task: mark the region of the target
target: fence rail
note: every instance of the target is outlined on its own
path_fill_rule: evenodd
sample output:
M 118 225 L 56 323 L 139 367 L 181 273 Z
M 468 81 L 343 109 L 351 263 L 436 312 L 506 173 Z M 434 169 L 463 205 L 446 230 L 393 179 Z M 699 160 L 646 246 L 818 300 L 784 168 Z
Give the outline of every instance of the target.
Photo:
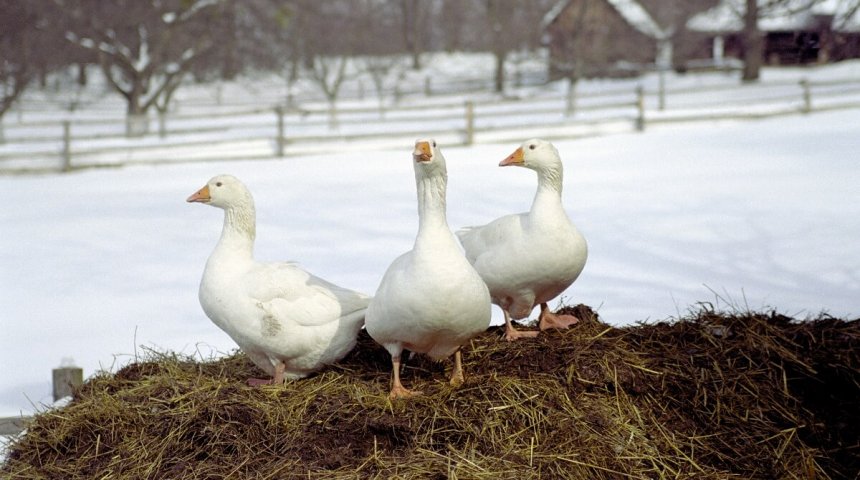
M 52 380 L 53 400 L 56 402 L 65 397 L 72 396 L 76 390 L 82 386 L 83 382 L 83 370 L 77 366 L 62 366 L 52 370 Z M 17 434 L 24 430 L 31 417 L 27 416 L 17 416 L 13 417 L 0 417 L 0 436 L 13 435 Z
M 541 93 L 528 98 L 464 101 L 441 97 L 413 99 L 400 105 L 327 107 L 314 104 L 299 108 L 249 106 L 205 113 L 173 113 L 143 120 L 153 133 L 132 139 L 125 136 L 125 119 L 116 116 L 100 120 L 89 118 L 7 123 L 4 128 L 5 145 L 0 145 L 0 172 L 59 171 L 110 165 L 271 158 L 381 145 L 397 146 L 418 137 L 432 135 L 449 146 L 519 140 L 528 132 L 550 138 L 575 138 L 622 131 L 642 130 L 649 124 L 729 119 L 760 118 L 846 108 L 860 108 L 860 79 L 842 79 L 816 82 L 802 81 L 678 88 L 670 90 L 616 89 L 576 96 L 576 91 Z

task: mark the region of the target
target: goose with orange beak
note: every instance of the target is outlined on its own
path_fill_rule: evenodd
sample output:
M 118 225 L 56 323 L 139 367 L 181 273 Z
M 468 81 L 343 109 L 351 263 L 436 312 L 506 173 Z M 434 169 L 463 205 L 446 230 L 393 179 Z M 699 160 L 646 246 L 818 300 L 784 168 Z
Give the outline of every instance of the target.
M 460 346 L 487 328 L 491 318 L 491 307 L 488 289 L 476 271 L 464 257 L 446 219 L 446 197 L 447 175 L 445 158 L 433 139 L 417 140 L 412 156 L 418 199 L 418 231 L 413 248 L 395 259 L 385 273 L 366 313 L 366 328 L 371 337 L 386 348 L 392 359 L 392 379 L 389 399 L 409 398 L 422 392 L 406 389 L 400 380 L 401 356 L 404 349 L 441 360 L 454 355 L 454 365 L 450 379 L 451 384 L 456 386 L 465 382 Z
M 255 206 L 250 192 L 235 176 L 219 175 L 208 181 L 206 185 L 187 198 L 188 202 L 205 204 L 225 210 L 221 236 L 206 264 L 199 288 L 199 301 L 206 315 L 233 339 L 254 364 L 270 375 L 271 379 L 248 379 L 250 385 L 279 384 L 289 379 L 301 378 L 342 358 L 355 346 L 369 300 L 368 296 L 333 284 L 311 274 L 292 263 L 263 263 L 255 260 L 253 254 L 256 231 Z
M 538 178 L 538 187 L 531 208 L 528 212 L 501 217 L 484 226 L 465 228 L 457 232 L 468 259 L 488 286 L 493 302 L 502 309 L 505 320 L 505 338 L 510 341 L 520 338 L 537 336 L 538 331 L 518 331 L 511 321 L 527 318 L 535 306 L 540 305 L 539 328 L 543 330 L 554 328 L 564 329 L 577 322 L 576 316 L 554 314 L 546 303 L 565 291 L 578 277 L 584 268 L 587 257 L 587 245 L 585 239 L 568 217 L 562 204 L 563 165 L 557 150 L 550 142 L 534 138 L 525 142 L 509 156 L 500 162 L 499 166 L 517 166 L 535 170 Z

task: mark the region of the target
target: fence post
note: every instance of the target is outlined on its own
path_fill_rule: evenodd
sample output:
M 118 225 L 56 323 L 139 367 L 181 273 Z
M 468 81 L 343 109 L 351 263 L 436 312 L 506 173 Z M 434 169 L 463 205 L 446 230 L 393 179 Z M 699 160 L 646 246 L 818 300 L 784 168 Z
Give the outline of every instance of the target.
M 802 109 L 802 113 L 810 113 L 812 109 L 811 99 L 810 82 L 805 78 L 800 80 L 800 84 L 802 91 L 803 104 Z
M 636 89 L 636 97 L 637 116 L 635 124 L 637 131 L 644 131 L 645 127 L 645 108 L 644 93 L 644 89 L 640 84 Z
M 278 106 L 274 109 L 277 116 L 277 127 L 276 150 L 276 154 L 279 158 L 284 156 L 285 139 L 284 134 L 285 127 L 284 124 L 284 109 L 282 106 Z
M 52 370 L 53 384 L 53 399 L 56 401 L 67 396 L 73 395 L 75 390 L 83 384 L 83 370 L 79 367 L 70 365 L 60 367 Z
M 63 138 L 62 161 L 62 171 L 67 172 L 71 170 L 71 149 L 70 120 L 64 120 L 62 124 L 63 126 Z
M 427 75 L 429 76 L 425 76 L 424 87 L 424 94 L 427 98 L 428 97 L 432 95 L 431 79 L 431 76 Z
M 474 102 L 470 100 L 465 102 L 465 120 L 466 124 L 465 137 L 465 145 L 472 145 L 474 141 Z

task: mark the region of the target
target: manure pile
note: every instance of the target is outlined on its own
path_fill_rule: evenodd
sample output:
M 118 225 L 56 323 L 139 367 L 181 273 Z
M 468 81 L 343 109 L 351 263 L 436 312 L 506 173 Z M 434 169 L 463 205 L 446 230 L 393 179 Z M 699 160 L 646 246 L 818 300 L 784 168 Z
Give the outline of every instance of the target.
M 855 479 L 860 468 L 860 322 L 825 317 L 799 322 L 775 313 L 719 314 L 707 309 L 676 322 L 615 328 L 601 322 L 589 307 L 564 307 L 583 319 L 574 328 L 512 343 L 501 340 L 501 328 L 492 328 L 464 348 L 466 384 L 456 390 L 446 384 L 451 362 L 437 364 L 422 357 L 411 359 L 403 377 L 407 387 L 425 391 L 424 397 L 391 403 L 387 400 L 390 360 L 386 352 L 362 332 L 357 349 L 341 363 L 313 377 L 278 387 L 250 388 L 245 378 L 261 375 L 242 353 L 201 363 L 178 355 L 150 352 L 145 359 L 88 381 L 69 406 L 37 415 L 24 435 L 10 445 L 0 477 L 18 479 L 173 478 L 378 478 L 779 479 Z

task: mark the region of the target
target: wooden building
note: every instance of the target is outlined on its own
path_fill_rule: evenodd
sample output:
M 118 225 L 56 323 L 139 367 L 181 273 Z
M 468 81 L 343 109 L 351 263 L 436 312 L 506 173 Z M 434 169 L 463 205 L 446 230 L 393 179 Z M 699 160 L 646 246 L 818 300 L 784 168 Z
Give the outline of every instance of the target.
M 827 0 L 815 2 L 800 0 L 781 5 L 777 8 L 762 8 L 758 24 L 764 38 L 763 61 L 769 65 L 821 63 L 856 58 L 860 58 L 860 11 L 851 9 L 849 3 L 837 0 Z M 744 9 L 742 0 L 723 0 L 717 6 L 691 18 L 687 24 L 687 29 L 701 33 L 702 45 L 699 58 L 709 58 L 715 65 L 743 58 L 744 49 L 743 32 L 743 15 Z
M 577 79 L 595 77 L 637 75 L 644 69 L 655 64 L 669 64 L 671 60 L 671 45 L 668 34 L 656 23 L 646 9 L 635 0 L 561 0 L 549 11 L 544 19 L 544 42 L 549 51 L 549 71 L 551 80 L 566 77 Z

